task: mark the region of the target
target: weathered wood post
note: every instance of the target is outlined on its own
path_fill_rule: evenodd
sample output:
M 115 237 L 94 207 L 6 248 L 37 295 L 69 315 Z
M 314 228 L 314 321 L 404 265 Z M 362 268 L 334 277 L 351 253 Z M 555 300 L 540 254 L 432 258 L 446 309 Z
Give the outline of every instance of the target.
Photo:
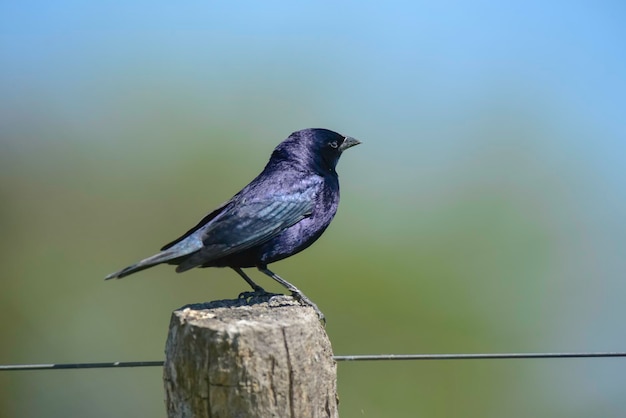
M 173 312 L 167 341 L 164 373 L 167 413 L 170 418 L 212 417 L 337 417 L 336 368 L 329 340 L 313 309 L 299 305 L 291 297 L 279 296 L 266 303 L 248 305 L 243 301 L 231 300 L 192 305 Z

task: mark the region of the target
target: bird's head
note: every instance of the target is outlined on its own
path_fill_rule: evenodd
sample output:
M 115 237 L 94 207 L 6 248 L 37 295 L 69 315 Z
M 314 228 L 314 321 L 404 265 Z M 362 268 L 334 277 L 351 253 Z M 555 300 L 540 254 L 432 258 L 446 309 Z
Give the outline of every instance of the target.
M 360 144 L 361 142 L 354 138 L 345 136 L 331 130 L 319 128 L 312 128 L 294 132 L 274 150 L 271 160 L 278 159 L 296 163 L 300 165 L 304 165 L 322 174 L 330 172 L 334 172 L 339 159 L 343 151 L 353 146 Z

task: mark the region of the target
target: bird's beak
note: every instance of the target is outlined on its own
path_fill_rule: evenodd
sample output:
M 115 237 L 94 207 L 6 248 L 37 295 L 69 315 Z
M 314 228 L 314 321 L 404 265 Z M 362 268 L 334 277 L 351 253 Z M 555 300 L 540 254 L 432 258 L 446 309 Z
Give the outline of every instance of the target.
M 347 149 L 356 145 L 361 144 L 361 141 L 351 137 L 345 137 L 345 138 L 342 144 L 340 145 L 339 150 L 342 152 Z

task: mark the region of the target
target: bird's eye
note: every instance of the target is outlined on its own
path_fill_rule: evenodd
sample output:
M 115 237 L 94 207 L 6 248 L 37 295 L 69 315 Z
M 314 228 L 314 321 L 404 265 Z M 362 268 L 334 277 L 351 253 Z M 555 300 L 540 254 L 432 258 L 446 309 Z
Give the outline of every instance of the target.
M 338 142 L 336 141 L 332 141 L 329 143 L 330 147 L 331 147 L 335 149 L 338 148 Z

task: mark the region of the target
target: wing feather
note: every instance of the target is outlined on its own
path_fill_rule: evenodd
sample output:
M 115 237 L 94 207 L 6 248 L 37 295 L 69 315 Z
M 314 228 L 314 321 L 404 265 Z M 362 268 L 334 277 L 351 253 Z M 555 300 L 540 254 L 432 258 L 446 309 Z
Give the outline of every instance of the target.
M 279 195 L 268 195 L 250 200 L 242 199 L 226 206 L 216 219 L 196 230 L 198 237 L 203 243 L 204 247 L 181 262 L 177 270 L 181 272 L 229 255 L 246 250 L 266 242 L 311 214 L 315 200 L 315 196 L 321 186 L 321 181 L 310 181 L 287 193 L 283 192 Z

